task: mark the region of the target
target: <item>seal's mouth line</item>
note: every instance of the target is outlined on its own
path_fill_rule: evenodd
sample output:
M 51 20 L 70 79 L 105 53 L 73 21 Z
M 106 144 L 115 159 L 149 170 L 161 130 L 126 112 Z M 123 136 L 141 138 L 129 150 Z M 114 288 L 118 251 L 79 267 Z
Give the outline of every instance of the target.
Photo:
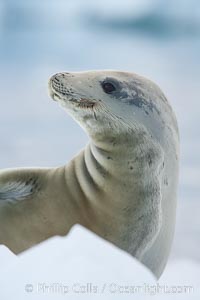
M 95 106 L 96 102 L 89 100 L 85 98 L 80 98 L 80 100 L 76 101 L 75 101 L 79 107 L 84 108 L 93 108 Z
M 63 101 L 67 100 L 69 103 L 73 103 L 74 104 L 78 107 L 87 109 L 90 108 L 95 108 L 93 107 L 97 104 L 96 101 L 87 99 L 88 98 L 79 97 L 81 98 L 73 98 L 73 95 L 69 93 L 61 93 L 57 91 L 52 87 L 51 86 L 50 92 L 51 96 L 54 101 L 60 100 Z M 66 99 L 63 98 L 66 97 Z

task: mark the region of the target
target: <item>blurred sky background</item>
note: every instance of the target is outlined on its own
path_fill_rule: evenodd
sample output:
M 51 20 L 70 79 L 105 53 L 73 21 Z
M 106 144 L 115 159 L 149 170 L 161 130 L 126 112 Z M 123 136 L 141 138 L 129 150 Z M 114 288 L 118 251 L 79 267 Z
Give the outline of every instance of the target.
M 200 122 L 200 0 L 103 0 L 99 1 L 85 0 L 0 0 L 0 121 L 0 168 L 34 166 L 55 166 L 64 164 L 72 158 L 86 143 L 88 139 L 82 129 L 55 103 L 47 96 L 47 80 L 53 73 L 63 71 L 78 71 L 92 69 L 115 69 L 132 71 L 150 78 L 160 86 L 170 101 L 177 115 L 180 130 L 181 142 L 181 162 L 176 231 L 172 252 L 171 259 L 185 258 L 200 261 L 200 201 L 199 197 L 200 189 Z

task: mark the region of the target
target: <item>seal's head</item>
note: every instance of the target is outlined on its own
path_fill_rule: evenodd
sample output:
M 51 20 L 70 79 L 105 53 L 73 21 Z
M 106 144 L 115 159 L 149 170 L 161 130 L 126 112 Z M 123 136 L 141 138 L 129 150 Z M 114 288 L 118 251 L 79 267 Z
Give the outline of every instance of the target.
M 88 72 L 67 73 L 65 72 L 56 74 L 49 79 L 49 89 L 51 97 L 62 105 L 81 125 L 87 131 L 90 136 L 96 135 L 100 133 L 101 137 L 105 131 L 107 135 L 109 131 L 113 134 L 124 131 L 127 132 L 131 130 L 142 130 L 147 131 L 154 135 L 158 138 L 163 135 L 161 133 L 162 128 L 166 128 L 166 123 L 173 123 L 176 125 L 175 117 L 173 117 L 172 111 L 165 97 L 161 91 L 153 82 L 133 73 L 114 71 L 86 71 Z

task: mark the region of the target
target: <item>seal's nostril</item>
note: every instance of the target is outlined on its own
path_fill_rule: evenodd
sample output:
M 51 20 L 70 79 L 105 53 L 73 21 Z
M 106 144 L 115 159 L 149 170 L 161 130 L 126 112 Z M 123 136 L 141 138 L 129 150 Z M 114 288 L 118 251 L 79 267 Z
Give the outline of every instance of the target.
M 59 77 L 58 73 L 57 75 L 54 75 L 53 80 L 54 82 L 59 83 L 60 83 Z
M 56 77 L 55 76 L 54 81 L 59 82 L 59 79 Z
M 54 75 L 53 75 L 51 80 L 57 83 L 60 83 L 60 81 L 63 81 L 61 80 L 67 77 L 71 76 L 71 73 L 67 72 L 64 73 L 57 73 Z

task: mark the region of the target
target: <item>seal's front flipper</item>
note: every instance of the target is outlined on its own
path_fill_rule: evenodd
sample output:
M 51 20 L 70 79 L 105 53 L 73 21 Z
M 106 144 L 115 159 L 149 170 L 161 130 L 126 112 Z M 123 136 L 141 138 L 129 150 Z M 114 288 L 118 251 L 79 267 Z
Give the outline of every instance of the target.
M 0 244 L 4 244 L 14 252 L 18 253 L 54 235 L 59 234 L 60 228 L 56 228 L 56 224 L 55 220 L 61 212 L 57 209 L 59 206 L 59 200 L 56 196 L 56 190 L 60 189 L 54 178 L 54 174 L 60 174 L 62 170 L 37 168 L 25 169 L 8 169 L 0 171 Z
M 23 168 L 18 169 L 6 169 L 0 171 L 0 207 L 9 204 L 15 204 L 19 201 L 23 201 L 32 197 L 37 197 L 39 192 L 43 190 L 45 186 L 45 182 L 47 181 L 47 177 L 51 169 L 45 168 L 29 168 L 31 169 Z
M 27 199 L 29 197 L 34 193 L 37 191 L 38 187 L 37 179 L 35 178 L 29 178 L 31 179 L 23 180 L 19 179 L 13 180 L 8 180 L 8 182 L 4 183 L 0 183 L 0 204 L 13 203 L 18 201 Z

